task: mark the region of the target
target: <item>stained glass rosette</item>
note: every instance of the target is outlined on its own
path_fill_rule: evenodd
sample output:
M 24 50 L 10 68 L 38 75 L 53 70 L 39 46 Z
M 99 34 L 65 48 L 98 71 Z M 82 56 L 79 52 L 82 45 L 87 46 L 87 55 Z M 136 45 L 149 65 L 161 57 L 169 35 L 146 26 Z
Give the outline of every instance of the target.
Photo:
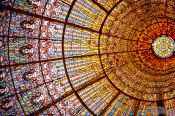
M 171 56 L 173 54 L 174 50 L 174 41 L 171 37 L 163 36 L 159 36 L 161 37 L 157 37 L 154 41 L 152 45 L 154 53 L 156 53 L 154 54 L 160 58 L 167 58 Z

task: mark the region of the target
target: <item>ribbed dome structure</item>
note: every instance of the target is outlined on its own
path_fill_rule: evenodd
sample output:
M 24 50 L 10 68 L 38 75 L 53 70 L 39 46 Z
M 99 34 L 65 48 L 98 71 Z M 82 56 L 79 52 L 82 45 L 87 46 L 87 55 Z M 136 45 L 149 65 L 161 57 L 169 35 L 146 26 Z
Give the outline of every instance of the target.
M 175 116 L 175 27 L 175 0 L 1 0 L 0 3 L 0 115 L 5 116 L 9 115 L 20 116 L 25 115 L 38 116 L 133 116 Z

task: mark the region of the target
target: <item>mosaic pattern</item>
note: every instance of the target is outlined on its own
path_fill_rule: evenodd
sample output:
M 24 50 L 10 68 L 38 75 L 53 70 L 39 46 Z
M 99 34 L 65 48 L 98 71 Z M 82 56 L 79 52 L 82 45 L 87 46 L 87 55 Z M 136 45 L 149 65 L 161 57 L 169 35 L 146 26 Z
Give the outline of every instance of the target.
M 52 116 L 116 116 L 157 115 L 162 112 L 167 115 L 173 115 L 175 110 L 175 55 L 159 53 L 161 51 L 160 46 L 162 47 L 166 43 L 171 46 L 167 50 L 172 51 L 173 47 L 172 42 L 175 38 L 175 24 L 174 20 L 175 14 L 174 12 L 175 4 L 174 0 L 1 0 L 0 3 L 0 115 L 5 116 L 23 116 L 27 115 Z M 167 40 L 160 45 L 162 38 Z

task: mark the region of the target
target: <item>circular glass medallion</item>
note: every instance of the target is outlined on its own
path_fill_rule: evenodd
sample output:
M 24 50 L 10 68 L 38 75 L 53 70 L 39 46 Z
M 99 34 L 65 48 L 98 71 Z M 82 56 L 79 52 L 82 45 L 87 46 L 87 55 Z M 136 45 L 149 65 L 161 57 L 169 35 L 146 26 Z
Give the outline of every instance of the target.
M 174 40 L 169 36 L 162 35 L 162 36 L 157 37 L 154 41 L 152 45 L 154 53 L 157 57 L 162 58 L 167 58 L 171 56 L 172 56 L 172 55 L 174 51 Z

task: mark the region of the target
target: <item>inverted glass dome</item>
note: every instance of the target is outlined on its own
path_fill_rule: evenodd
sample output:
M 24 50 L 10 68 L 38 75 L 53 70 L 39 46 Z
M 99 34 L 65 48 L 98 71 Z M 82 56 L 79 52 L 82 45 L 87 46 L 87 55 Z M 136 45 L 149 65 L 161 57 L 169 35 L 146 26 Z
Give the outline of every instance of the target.
M 174 14 L 175 0 L 1 0 L 0 3 L 0 115 L 5 116 L 9 115 L 20 116 L 24 115 L 55 116 L 140 116 L 175 115 L 175 61 L 174 50 L 175 28 Z

